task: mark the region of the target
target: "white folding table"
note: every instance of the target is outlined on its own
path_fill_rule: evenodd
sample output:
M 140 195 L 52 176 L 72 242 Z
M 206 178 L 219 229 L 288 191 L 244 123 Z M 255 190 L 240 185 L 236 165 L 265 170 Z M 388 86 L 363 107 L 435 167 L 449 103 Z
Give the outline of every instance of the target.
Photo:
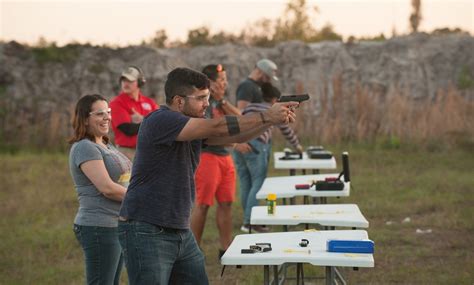
M 266 206 L 257 206 L 252 208 L 250 225 L 281 225 L 285 226 L 303 224 L 317 224 L 334 229 L 336 227 L 365 228 L 369 228 L 369 223 L 356 204 L 320 204 L 316 205 L 277 205 L 274 215 L 268 215 Z
M 295 184 L 310 184 L 314 181 L 323 180 L 328 177 L 338 177 L 340 174 L 316 174 L 314 175 L 282 176 L 278 177 L 269 177 L 265 179 L 261 189 L 257 192 L 256 197 L 258 199 L 266 199 L 268 194 L 272 193 L 276 194 L 277 198 L 293 198 L 299 196 L 311 197 L 316 198 L 320 198 L 322 204 L 327 203 L 327 197 L 346 197 L 350 195 L 350 182 L 344 182 L 345 185 L 343 190 L 331 191 L 316 191 L 314 186 L 307 190 L 295 190 Z
M 304 278 L 302 267 L 302 263 L 307 263 L 317 266 L 322 266 L 326 267 L 326 284 L 334 284 L 336 276 L 335 267 L 374 267 L 374 261 L 373 254 L 363 254 L 326 252 L 326 247 L 327 241 L 332 239 L 349 240 L 368 240 L 368 233 L 364 230 L 335 230 L 331 231 L 307 231 L 253 234 L 237 235 L 221 259 L 221 265 L 264 265 L 264 284 L 269 284 L 269 266 L 273 266 L 274 272 L 274 281 L 279 280 L 277 265 L 293 263 L 297 263 L 297 283 L 299 283 L 299 277 Z M 257 243 L 271 243 L 272 250 L 268 252 L 259 252 L 248 254 L 241 253 L 241 249 L 249 249 L 250 245 L 254 245 Z M 298 245 L 302 239 L 306 239 L 310 242 L 307 247 L 302 247 Z
M 336 169 L 336 161 L 334 156 L 330 159 L 312 159 L 308 157 L 306 152 L 303 152 L 302 159 L 281 160 L 280 158 L 285 156 L 285 152 L 274 152 L 274 169 L 289 169 L 291 175 L 295 175 L 297 169 L 302 169 L 304 175 L 306 169 L 312 169 L 314 174 L 319 173 L 319 170 L 324 169 Z

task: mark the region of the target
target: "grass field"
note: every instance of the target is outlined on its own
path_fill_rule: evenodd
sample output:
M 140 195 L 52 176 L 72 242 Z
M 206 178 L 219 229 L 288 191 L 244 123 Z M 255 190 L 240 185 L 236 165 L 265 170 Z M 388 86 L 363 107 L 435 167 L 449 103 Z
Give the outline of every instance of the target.
M 352 189 L 350 198 L 329 199 L 329 203 L 356 203 L 370 223 L 369 236 L 376 243 L 375 268 L 356 271 L 344 268 L 343 272 L 349 284 L 474 284 L 474 151 L 470 149 L 445 149 L 430 151 L 417 147 L 388 148 L 372 146 L 346 146 L 327 147 L 335 153 L 340 154 L 342 150 L 349 150 L 351 157 Z M 82 252 L 72 232 L 72 223 L 77 207 L 76 195 L 73 188 L 67 165 L 67 153 L 27 153 L 21 152 L 16 154 L 1 154 L 0 177 L 0 284 L 83 284 L 84 280 Z M 208 274 L 212 284 L 260 284 L 263 276 L 260 267 L 226 268 L 224 277 L 220 278 L 221 267 L 217 261 L 218 240 L 214 210 L 209 215 L 203 242 Z M 238 201 L 234 206 L 234 233 L 239 234 L 242 212 Z M 305 265 L 305 275 L 323 275 L 323 269 Z M 287 171 L 276 171 L 271 168 L 269 176 L 287 175 Z M 432 233 L 416 234 L 417 229 L 426 230 L 431 229 Z M 401 222 L 409 216 L 410 222 Z M 311 281 L 305 284 L 315 284 Z

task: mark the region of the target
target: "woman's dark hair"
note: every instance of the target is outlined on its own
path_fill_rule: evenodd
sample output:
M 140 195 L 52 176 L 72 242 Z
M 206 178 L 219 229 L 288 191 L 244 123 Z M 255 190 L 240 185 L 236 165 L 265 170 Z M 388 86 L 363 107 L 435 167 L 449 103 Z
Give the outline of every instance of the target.
M 171 105 L 173 97 L 178 96 L 184 97 L 193 93 L 195 88 L 201 90 L 205 89 L 209 89 L 210 85 L 210 81 L 206 75 L 200 72 L 187 68 L 176 68 L 168 74 L 167 79 L 165 85 L 165 89 L 166 103 Z
M 263 83 L 261 86 L 262 93 L 263 99 L 266 102 L 271 102 L 275 97 L 276 99 L 280 98 L 281 94 L 281 93 L 278 88 L 277 88 L 270 83 Z
M 210 80 L 215 81 L 216 81 L 217 78 L 219 73 L 225 70 L 222 64 L 211 64 L 206 66 L 202 69 L 202 73 L 206 75 Z
M 86 95 L 80 98 L 76 105 L 74 115 L 72 122 L 73 130 L 73 136 L 67 141 L 72 144 L 85 138 L 95 142 L 95 137 L 91 134 L 87 132 L 86 122 L 92 110 L 92 105 L 97 101 L 107 101 L 104 97 L 98 94 L 93 94 L 91 95 Z M 109 138 L 104 135 L 103 139 L 105 143 L 109 143 Z

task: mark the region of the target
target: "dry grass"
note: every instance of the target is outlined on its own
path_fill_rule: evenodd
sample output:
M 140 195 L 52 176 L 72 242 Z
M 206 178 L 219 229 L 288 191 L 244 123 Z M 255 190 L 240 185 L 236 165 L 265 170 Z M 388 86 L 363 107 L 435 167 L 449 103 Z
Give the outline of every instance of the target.
M 303 104 L 299 110 L 296 125 L 299 134 L 315 143 L 326 144 L 334 144 L 344 142 L 370 142 L 387 141 L 393 144 L 410 143 L 431 147 L 439 145 L 451 145 L 474 147 L 474 101 L 453 87 L 446 90 L 440 90 L 434 98 L 421 98 L 415 99 L 400 88 L 386 93 L 356 85 L 349 90 L 344 90 L 341 78 L 336 77 L 323 95 Z M 26 111 L 11 101 L 7 107 L 11 111 L 4 114 L 1 127 L 2 131 L 3 146 L 18 148 L 26 147 L 40 149 L 44 148 L 65 150 L 67 147 L 65 142 L 71 131 L 70 123 L 74 106 L 63 106 L 59 108 L 35 100 L 31 109 Z M 296 82 L 295 89 L 298 93 L 306 92 L 303 82 Z
M 399 143 L 413 143 L 425 145 L 435 142 L 445 143 L 449 145 L 474 145 L 474 102 L 467 97 L 463 97 L 454 87 L 444 91 L 439 91 L 435 98 L 427 98 L 415 99 L 400 90 L 396 90 L 387 95 L 382 95 L 357 86 L 353 90 L 347 91 L 343 90 L 341 80 L 337 77 L 332 84 L 333 96 L 329 97 L 327 91 L 321 98 L 312 98 L 313 102 L 303 104 L 299 113 L 296 128 L 299 132 L 322 144 L 332 144 L 346 142 L 366 142 L 373 143 L 380 139 L 395 140 Z M 296 89 L 301 93 L 305 90 L 299 82 Z

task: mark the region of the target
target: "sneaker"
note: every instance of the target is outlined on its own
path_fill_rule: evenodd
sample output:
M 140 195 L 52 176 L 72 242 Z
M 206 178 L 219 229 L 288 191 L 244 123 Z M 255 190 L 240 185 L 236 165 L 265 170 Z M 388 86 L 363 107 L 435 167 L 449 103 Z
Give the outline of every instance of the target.
M 245 224 L 241 226 L 240 230 L 245 233 L 249 233 L 249 229 L 250 225 L 246 224 Z

